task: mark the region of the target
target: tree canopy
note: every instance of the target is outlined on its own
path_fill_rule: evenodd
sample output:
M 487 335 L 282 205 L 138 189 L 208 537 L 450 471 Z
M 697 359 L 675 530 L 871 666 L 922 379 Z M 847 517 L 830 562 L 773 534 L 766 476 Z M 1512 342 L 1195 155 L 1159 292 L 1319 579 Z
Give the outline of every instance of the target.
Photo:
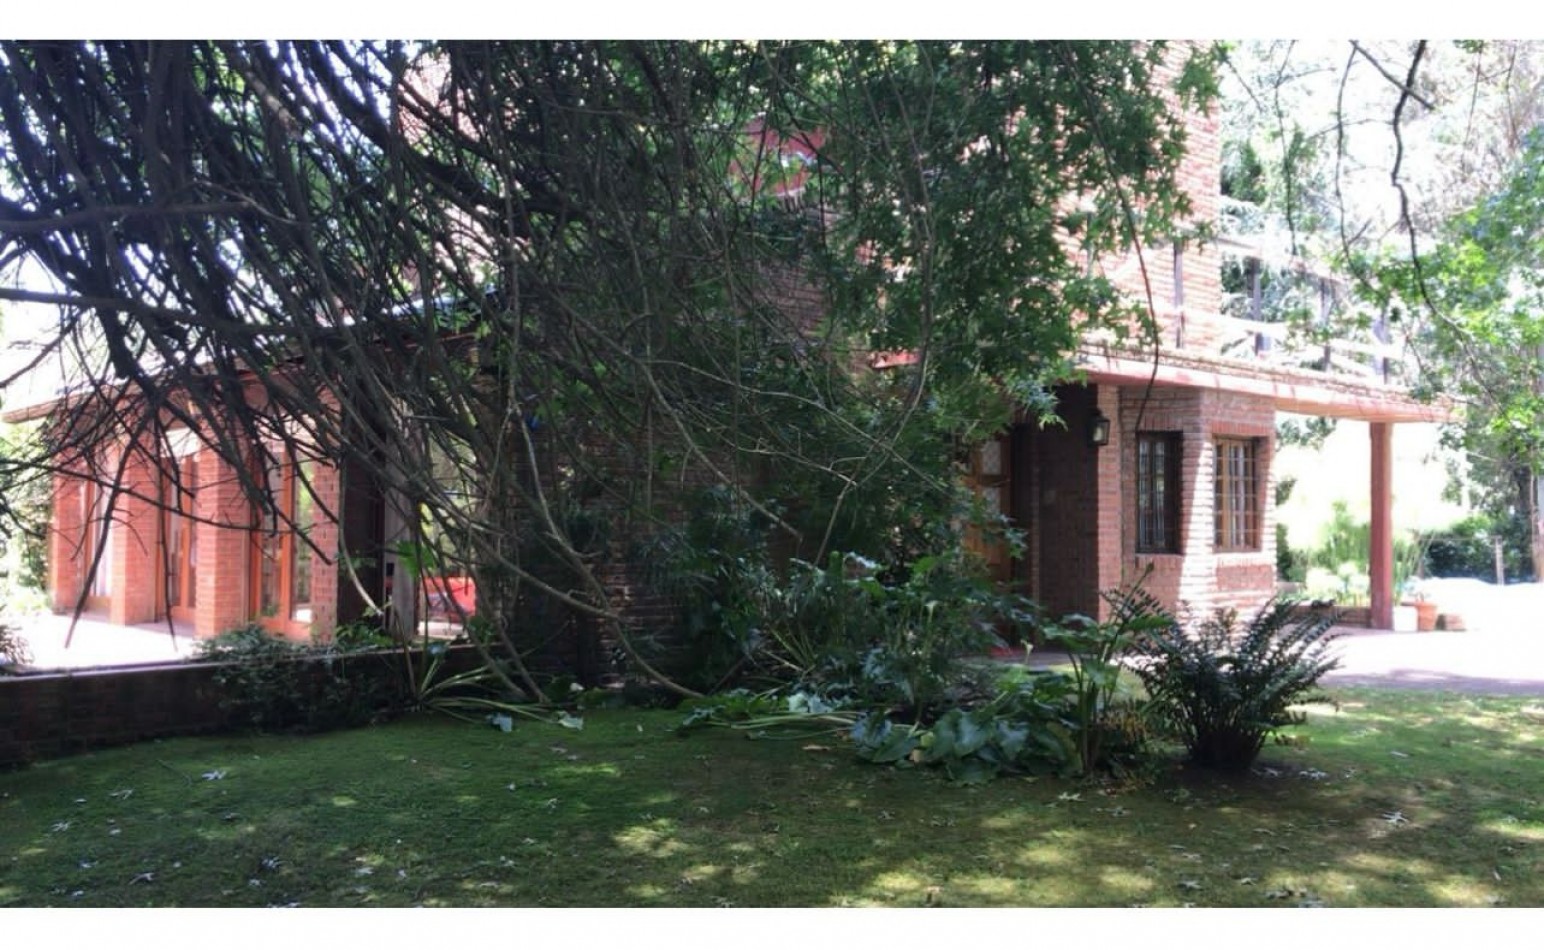
M 1091 255 L 1169 234 L 1187 207 L 1174 178 L 1185 141 L 1181 111 L 1214 93 L 1209 56 L 1132 43 L 211 42 L 0 43 L 0 266 L 40 266 L 54 287 L 0 288 L 0 298 L 56 305 L 61 317 L 46 359 L 63 358 L 82 375 L 43 457 L 8 460 L 12 467 L 43 471 L 85 464 L 103 436 L 154 452 L 172 426 L 193 425 L 242 473 L 255 452 L 359 460 L 426 526 L 417 542 L 481 575 L 480 592 L 509 609 L 532 586 L 616 627 L 618 613 L 595 569 L 607 542 L 593 530 L 597 520 L 638 533 L 663 523 L 685 475 L 726 486 L 733 504 L 759 514 L 806 557 L 841 548 L 887 557 L 935 544 L 957 501 L 950 476 L 955 440 L 989 433 L 1024 403 L 1051 413 L 1048 387 L 1072 372 L 1067 356 L 1083 328 L 1139 319 L 1087 265 Z M 854 371 L 871 352 L 903 350 L 915 361 L 885 375 Z M 563 565 L 565 581 L 535 564 Z

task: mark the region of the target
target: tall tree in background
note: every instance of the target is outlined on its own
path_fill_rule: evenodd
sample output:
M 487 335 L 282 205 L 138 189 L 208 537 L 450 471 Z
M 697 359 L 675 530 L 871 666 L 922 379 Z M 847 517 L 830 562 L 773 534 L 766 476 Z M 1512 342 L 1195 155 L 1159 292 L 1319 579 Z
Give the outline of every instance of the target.
M 999 428 L 1015 402 L 1050 410 L 1046 388 L 1072 371 L 1065 358 L 1082 329 L 1138 319 L 1085 265 L 1088 255 L 1165 235 L 1186 206 L 1172 176 L 1184 148 L 1176 105 L 1212 91 L 1204 56 L 1172 80 L 1163 46 L 1119 43 L 83 43 L 0 43 L 0 266 L 26 260 L 51 275 L 53 290 L 0 288 L 0 298 L 57 305 L 61 321 L 42 353 L 79 371 L 71 415 L 55 422 L 49 455 L 6 462 L 32 472 L 83 464 L 104 435 L 155 455 L 172 425 L 194 425 L 237 471 L 252 472 L 252 457 L 319 456 L 367 465 L 418 528 L 416 556 L 475 572 L 488 615 L 509 620 L 532 589 L 606 625 L 644 671 L 658 675 L 630 640 L 600 569 L 620 542 L 665 522 L 685 472 L 720 484 L 801 552 L 913 550 L 953 514 L 952 444 Z M 850 371 L 872 350 L 906 349 L 916 362 L 884 377 Z M 256 478 L 246 488 L 257 505 L 272 505 Z M 801 293 L 819 303 L 813 313 L 788 306 Z
M 1515 515 L 1528 520 L 1535 576 L 1544 576 L 1538 505 L 1537 399 L 1540 358 L 1533 275 L 1541 212 L 1532 180 L 1540 152 L 1534 140 L 1544 113 L 1544 47 L 1529 41 L 1426 43 L 1264 41 L 1235 46 L 1224 74 L 1226 181 L 1232 184 L 1231 230 L 1351 277 L 1348 321 L 1353 325 L 1378 317 L 1389 321 L 1420 363 L 1422 388 L 1460 398 L 1467 414 L 1448 436 L 1469 458 L 1463 474 L 1469 493 L 1500 527 Z

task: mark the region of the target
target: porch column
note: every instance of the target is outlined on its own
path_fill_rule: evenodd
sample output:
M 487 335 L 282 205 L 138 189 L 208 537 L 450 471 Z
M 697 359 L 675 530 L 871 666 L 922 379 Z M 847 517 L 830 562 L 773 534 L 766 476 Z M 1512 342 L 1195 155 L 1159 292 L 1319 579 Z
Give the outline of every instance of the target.
M 1371 469 L 1370 486 L 1370 541 L 1369 564 L 1370 586 L 1370 627 L 1387 630 L 1393 628 L 1393 539 L 1391 514 L 1392 500 L 1391 484 L 1392 472 L 1392 423 L 1375 421 L 1369 423 Z
M 1095 387 L 1097 409 L 1110 420 L 1109 442 L 1105 447 L 1090 449 L 1096 453 L 1097 494 L 1094 518 L 1096 529 L 1096 618 L 1101 621 L 1109 620 L 1114 611 L 1100 594 L 1117 588 L 1122 584 L 1123 522 L 1122 493 L 1123 427 L 1120 409 L 1120 386 L 1107 384 Z

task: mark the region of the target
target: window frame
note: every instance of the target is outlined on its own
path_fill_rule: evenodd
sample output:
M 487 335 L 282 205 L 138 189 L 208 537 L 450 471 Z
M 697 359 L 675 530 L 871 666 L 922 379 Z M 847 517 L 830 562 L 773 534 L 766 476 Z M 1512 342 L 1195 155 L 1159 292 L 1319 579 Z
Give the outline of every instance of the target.
M 314 604 L 315 558 L 307 535 L 316 526 L 318 511 L 314 487 L 319 460 L 276 446 L 255 463 L 255 477 L 270 496 L 268 503 L 253 505 L 254 526 L 251 532 L 249 574 L 249 614 L 254 622 L 280 634 L 305 634 L 315 619 Z M 265 582 L 265 561 L 272 564 L 271 584 Z
M 1136 528 L 1135 549 L 1138 554 L 1183 554 L 1181 525 L 1182 501 L 1181 463 L 1183 456 L 1183 434 L 1178 431 L 1145 430 L 1136 432 Z M 1151 463 L 1154 448 L 1161 454 L 1162 471 L 1158 471 Z M 1156 527 L 1158 538 L 1152 537 Z
M 1252 437 L 1215 436 L 1213 440 L 1214 456 L 1214 543 L 1217 553 L 1254 553 L 1262 550 L 1263 484 L 1261 469 L 1261 439 Z

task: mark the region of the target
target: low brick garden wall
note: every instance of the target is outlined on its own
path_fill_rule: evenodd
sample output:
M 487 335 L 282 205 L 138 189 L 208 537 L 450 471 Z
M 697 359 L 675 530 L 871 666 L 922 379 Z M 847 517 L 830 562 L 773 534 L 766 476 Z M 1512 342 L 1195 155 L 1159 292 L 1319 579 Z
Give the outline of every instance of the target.
M 125 667 L 0 677 L 0 768 L 91 749 L 157 738 L 233 731 L 250 725 L 224 706 L 225 692 L 216 677 L 221 664 L 193 662 L 142 667 Z M 343 676 L 353 685 L 374 687 L 371 695 L 381 695 L 383 714 L 410 696 L 401 653 L 385 651 L 331 658 L 303 657 L 288 661 L 296 666 L 295 689 L 319 692 Z M 474 647 L 454 647 L 445 658 L 444 671 L 449 674 L 477 667 L 479 660 Z M 422 669 L 422 656 L 415 656 L 415 669 Z

